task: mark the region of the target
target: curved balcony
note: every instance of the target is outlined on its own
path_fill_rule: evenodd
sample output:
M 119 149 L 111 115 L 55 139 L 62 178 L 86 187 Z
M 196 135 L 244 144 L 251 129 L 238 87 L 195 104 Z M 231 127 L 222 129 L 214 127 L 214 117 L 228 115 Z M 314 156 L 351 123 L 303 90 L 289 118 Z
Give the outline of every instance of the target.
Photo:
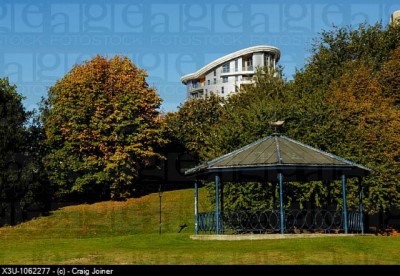
M 200 92 L 204 90 L 204 83 L 198 83 L 194 85 L 189 85 L 187 86 L 188 92 L 192 93 L 196 92 Z

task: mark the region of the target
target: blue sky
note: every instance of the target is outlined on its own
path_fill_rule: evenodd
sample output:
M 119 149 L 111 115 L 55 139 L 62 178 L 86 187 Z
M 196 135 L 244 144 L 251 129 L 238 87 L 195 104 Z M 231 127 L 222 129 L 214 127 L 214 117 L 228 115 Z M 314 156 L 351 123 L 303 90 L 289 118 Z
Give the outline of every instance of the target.
M 302 68 L 308 56 L 312 41 L 323 30 L 329 30 L 334 25 L 355 27 L 364 22 L 371 24 L 378 22 L 388 24 L 391 13 L 400 9 L 400 1 L 380 0 L 294 1 L 276 0 L 218 1 L 204 0 L 200 2 L 176 0 L 168 1 L 137 1 L 129 0 L 101 1 L 71 0 L 67 1 L 47 0 L 1 0 L 0 5 L 0 77 L 8 77 L 12 83 L 17 85 L 18 91 L 26 97 L 24 104 L 27 110 L 35 109 L 41 97 L 46 97 L 48 88 L 70 70 L 74 64 L 79 64 L 97 54 L 112 56 L 116 54 L 129 56 L 134 63 L 148 72 L 148 83 L 156 88 L 163 101 L 162 110 L 166 112 L 175 110 L 186 97 L 186 88 L 180 81 L 181 76 L 195 71 L 216 58 L 247 47 L 263 44 L 278 47 L 281 51 L 281 59 L 279 63 L 284 67 L 285 76 L 290 79 L 297 68 Z

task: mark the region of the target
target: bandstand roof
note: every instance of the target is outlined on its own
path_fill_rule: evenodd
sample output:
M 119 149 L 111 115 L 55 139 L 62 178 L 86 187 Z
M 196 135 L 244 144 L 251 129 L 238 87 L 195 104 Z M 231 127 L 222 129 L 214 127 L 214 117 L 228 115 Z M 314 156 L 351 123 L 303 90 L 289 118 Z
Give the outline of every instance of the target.
M 212 180 L 216 173 L 220 176 L 222 181 L 236 181 L 240 182 L 253 181 L 276 181 L 279 173 L 282 173 L 285 181 L 303 181 L 326 180 L 335 180 L 340 179 L 343 174 L 348 178 L 355 177 L 364 177 L 371 173 L 370 169 L 353 162 L 302 143 L 280 134 L 275 133 L 227 154 L 185 171 L 185 175 L 195 177 L 198 179 L 208 179 Z

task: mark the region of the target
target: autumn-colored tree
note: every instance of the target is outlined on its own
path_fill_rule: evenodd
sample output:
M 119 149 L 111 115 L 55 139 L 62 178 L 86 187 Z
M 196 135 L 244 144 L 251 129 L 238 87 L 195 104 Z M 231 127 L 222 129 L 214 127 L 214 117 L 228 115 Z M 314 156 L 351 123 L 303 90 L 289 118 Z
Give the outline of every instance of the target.
M 367 196 L 365 202 L 366 209 L 374 213 L 381 209 L 388 210 L 390 206 L 400 205 L 400 164 L 399 160 L 400 152 L 400 111 L 395 105 L 398 95 L 385 94 L 385 88 L 378 82 L 382 79 L 380 72 L 374 72 L 371 66 L 356 62 L 346 65 L 346 72 L 337 80 L 332 83 L 327 101 L 330 105 L 329 112 L 330 116 L 329 129 L 325 134 L 336 142 L 328 145 L 330 150 L 340 155 L 365 165 L 375 170 L 371 177 L 367 178 L 364 184 Z M 388 63 L 392 63 L 391 59 Z
M 388 97 L 394 97 L 396 106 L 400 107 L 400 47 L 392 52 L 388 61 L 384 63 L 381 71 L 379 77 L 380 75 L 379 81 L 382 86 L 384 95 Z
M 346 65 L 350 62 L 362 60 L 367 63 L 372 67 L 374 71 L 379 71 L 385 63 L 390 57 L 391 52 L 400 46 L 400 26 L 386 26 L 379 23 L 371 26 L 362 23 L 358 28 L 344 27 L 335 28 L 329 31 L 322 31 L 320 36 L 314 39 L 309 60 L 303 68 L 295 73 L 291 86 L 292 93 L 296 95 L 297 99 L 297 108 L 295 108 L 296 117 L 301 119 L 297 123 L 298 127 L 290 129 L 290 134 L 294 137 L 320 149 L 327 150 L 327 144 L 336 142 L 325 135 L 329 128 L 329 124 L 325 123 L 330 120 L 327 110 L 325 98 L 330 94 L 329 88 L 331 82 L 338 79 L 347 69 Z
M 126 198 L 135 193 L 135 184 L 140 169 L 148 163 L 151 158 L 162 158 L 156 151 L 164 142 L 160 132 L 162 123 L 158 111 L 161 101 L 154 89 L 149 87 L 146 81 L 147 76 L 145 71 L 137 67 L 126 57 L 116 56 L 110 59 L 96 55 L 93 59 L 75 67 L 53 86 L 49 90 L 47 110 L 44 111 L 44 122 L 46 137 L 46 143 L 50 150 L 46 157 L 46 166 L 49 173 L 50 180 L 58 186 L 58 197 L 79 195 L 84 200 L 111 198 L 116 200 Z
M 289 136 L 321 149 L 360 163 L 374 170 L 373 175 L 364 181 L 367 188 L 364 192 L 366 211 L 372 213 L 382 210 L 386 210 L 391 206 L 399 206 L 398 164 L 398 130 L 396 105 L 398 106 L 398 48 L 400 44 L 400 27 L 384 26 L 377 24 L 373 26 L 360 25 L 358 29 L 342 28 L 323 33 L 315 44 L 308 64 L 300 71 L 295 74 L 294 79 L 288 86 L 297 99 L 293 108 L 293 118 L 297 123 L 288 129 Z M 329 186 L 312 187 L 314 201 L 327 202 L 334 198 L 340 204 L 340 183 L 330 183 Z M 348 191 L 350 207 L 356 207 L 358 194 L 357 184 L 349 180 Z

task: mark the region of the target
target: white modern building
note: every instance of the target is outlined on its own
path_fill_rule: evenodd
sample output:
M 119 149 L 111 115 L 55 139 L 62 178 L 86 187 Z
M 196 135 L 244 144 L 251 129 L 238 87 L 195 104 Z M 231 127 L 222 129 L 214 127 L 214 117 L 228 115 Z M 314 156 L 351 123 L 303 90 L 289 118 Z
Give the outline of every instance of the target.
M 390 21 L 391 25 L 392 24 L 400 22 L 400 10 L 396 10 L 398 11 L 394 11 L 391 16 Z
M 275 47 L 263 45 L 259 45 L 243 49 L 229 54 L 215 60 L 193 73 L 186 75 L 181 78 L 181 82 L 187 86 L 187 98 L 203 98 L 208 97 L 212 92 L 222 97 L 225 97 L 234 92 L 237 92 L 240 86 L 251 83 L 253 75 L 255 74 L 257 67 L 271 66 L 273 69 L 280 58 L 280 50 Z

